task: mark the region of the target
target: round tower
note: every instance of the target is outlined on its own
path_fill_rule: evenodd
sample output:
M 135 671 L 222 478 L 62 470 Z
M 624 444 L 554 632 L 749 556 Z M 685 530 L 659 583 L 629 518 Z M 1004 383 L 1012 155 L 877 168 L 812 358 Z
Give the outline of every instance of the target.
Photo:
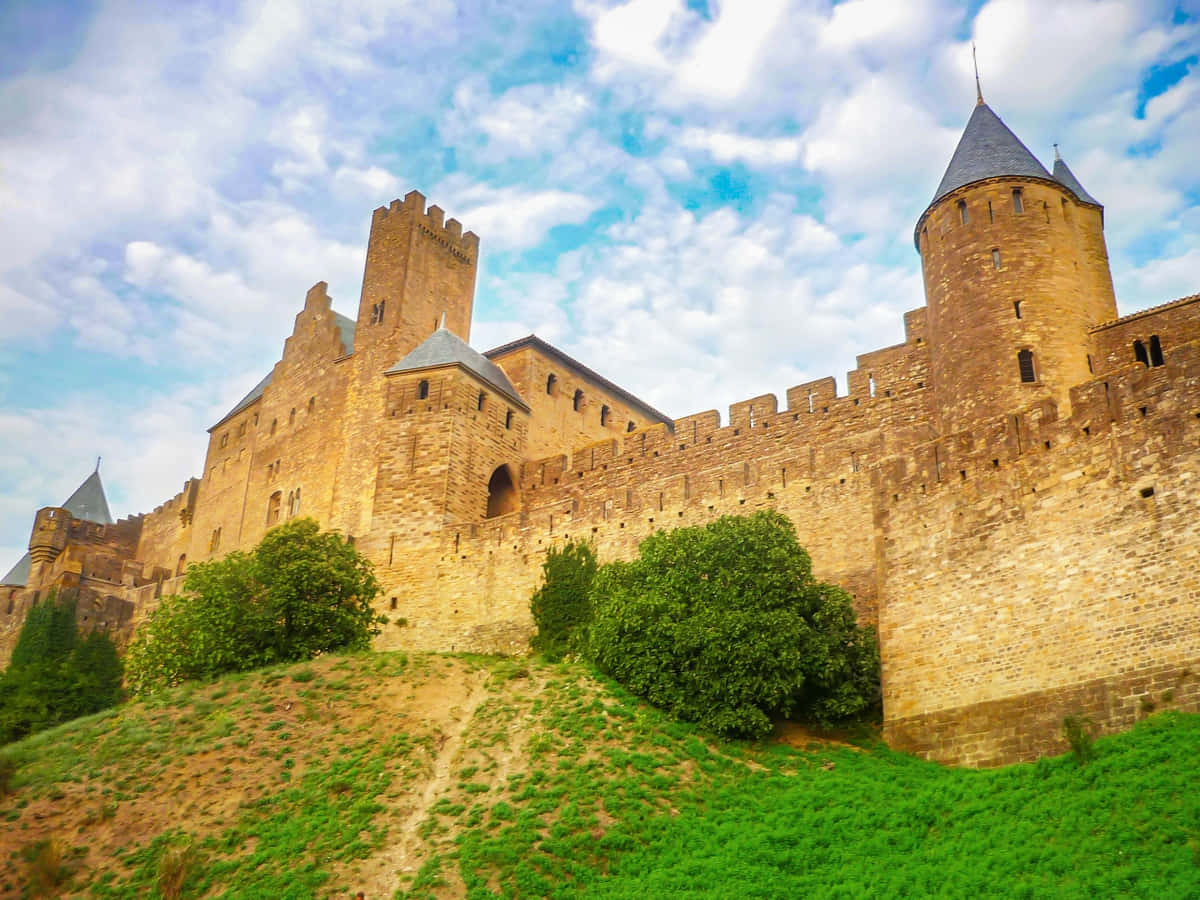
M 926 297 L 932 384 L 943 431 L 961 430 L 977 420 L 1014 411 L 1049 396 L 1058 403 L 1062 415 L 1069 413 L 1069 389 L 1089 378 L 1088 328 L 1117 316 L 1103 228 L 1103 210 L 1059 158 L 1049 173 L 980 97 L 933 200 L 916 224 L 915 239 L 922 261 Z

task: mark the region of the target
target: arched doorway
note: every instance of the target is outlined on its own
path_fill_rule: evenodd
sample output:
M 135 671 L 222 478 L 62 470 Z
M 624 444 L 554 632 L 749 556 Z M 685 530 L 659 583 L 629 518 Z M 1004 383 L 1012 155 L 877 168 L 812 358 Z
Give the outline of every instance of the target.
M 519 507 L 519 496 L 508 465 L 501 465 L 494 471 L 489 480 L 488 489 L 488 497 L 486 517 L 490 518 L 507 514 L 516 511 Z

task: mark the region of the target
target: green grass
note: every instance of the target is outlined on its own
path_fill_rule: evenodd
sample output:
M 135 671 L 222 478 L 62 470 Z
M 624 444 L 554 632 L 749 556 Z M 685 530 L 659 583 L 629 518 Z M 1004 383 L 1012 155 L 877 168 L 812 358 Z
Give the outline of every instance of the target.
M 470 898 L 866 897 L 1200 897 L 1200 784 L 1195 774 L 1200 716 L 1161 711 L 1126 734 L 1097 740 L 1086 766 L 1071 755 L 986 772 L 950 769 L 904 756 L 866 738 L 857 746 L 811 744 L 808 749 L 717 741 L 646 706 L 584 667 L 474 658 L 364 654 L 189 686 L 44 732 L 8 748 L 14 793 L 0 801 L 0 896 L 23 896 L 47 844 L 30 812 L 40 804 L 75 802 L 80 822 L 56 835 L 72 895 L 106 898 L 154 897 L 172 858 L 188 862 L 181 897 L 284 898 L 352 896 L 352 874 L 362 861 L 404 837 L 395 830 L 425 786 L 442 740 L 414 719 L 374 707 L 418 679 L 462 678 L 462 665 L 487 669 L 490 689 L 461 736 L 445 788 L 417 829 L 426 850 L 396 882 L 399 896 L 421 898 L 466 893 Z M 147 804 L 173 811 L 164 828 L 101 859 L 88 834 Z M 192 764 L 209 773 L 208 793 L 231 778 L 242 786 L 235 800 L 201 822 L 180 805 Z M 343 730 L 339 714 L 352 708 L 376 717 Z
M 1132 733 L 1096 741 L 1096 759 L 1082 768 L 1072 755 L 991 771 L 953 770 L 892 752 L 883 747 L 818 747 L 815 751 L 718 743 L 637 704 L 614 687 L 607 702 L 580 694 L 577 682 L 554 685 L 551 702 L 542 704 L 542 728 L 527 746 L 531 770 L 484 795 L 471 783 L 458 784 L 463 802 L 438 808 L 439 833 L 458 836 L 442 845 L 437 871 L 456 861 L 469 897 L 830 897 L 1200 897 L 1200 792 L 1194 771 L 1200 740 L 1200 717 L 1169 713 L 1144 721 Z M 406 896 L 432 896 L 419 881 Z

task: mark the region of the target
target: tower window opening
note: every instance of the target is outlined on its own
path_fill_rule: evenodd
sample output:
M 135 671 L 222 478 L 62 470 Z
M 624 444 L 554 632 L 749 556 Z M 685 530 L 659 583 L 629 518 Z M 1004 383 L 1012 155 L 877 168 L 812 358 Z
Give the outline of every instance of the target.
M 519 507 L 519 496 L 507 465 L 500 465 L 493 473 L 489 480 L 486 517 L 490 518 L 516 511 Z
M 1094 366 L 1092 357 L 1090 353 L 1086 355 L 1086 360 L 1089 373 L 1094 374 Z
M 212 531 L 210 542 L 210 553 L 215 552 L 220 548 L 221 530 L 221 526 Z
M 429 383 L 426 379 L 419 382 L 418 389 L 418 398 L 423 400 L 428 398 L 429 394 Z
M 1036 372 L 1034 364 L 1034 357 L 1033 352 L 1027 349 L 1023 349 L 1018 354 L 1018 361 L 1021 383 L 1032 383 L 1036 382 Z
M 483 411 L 485 403 L 486 392 L 480 391 L 477 398 L 477 411 Z
M 989 223 L 994 223 L 994 213 L 992 201 L 988 201 L 987 203 L 989 219 Z
M 279 521 L 282 504 L 282 491 L 276 491 L 270 495 L 268 503 L 266 522 L 267 526 L 275 524 Z
M 277 427 L 277 419 L 273 419 L 269 431 L 272 436 L 275 432 Z
M 1012 190 L 1012 194 L 1013 210 L 1015 214 L 1023 214 L 1023 193 L 1021 189 L 1017 188 Z
M 308 413 L 311 414 L 315 411 L 315 396 L 311 396 L 308 405 Z
M 876 395 L 876 383 L 873 374 L 869 374 L 868 382 L 869 390 L 869 396 L 873 399 Z
M 582 390 L 578 389 L 574 392 L 573 399 L 573 410 L 577 412 L 581 410 L 583 403 L 583 394 Z
M 627 424 L 626 431 L 628 432 L 632 432 L 636 430 L 636 425 L 634 421 L 630 420 Z
M 999 270 L 1001 267 L 1001 255 L 999 249 L 992 249 L 992 260 L 994 269 Z
M 960 200 L 957 205 L 959 212 L 961 224 L 968 224 L 969 220 L 969 216 L 967 206 L 964 200 Z
M 1135 360 L 1143 364 L 1144 366 L 1149 367 L 1150 363 L 1148 354 L 1145 346 L 1141 340 L 1135 340 L 1133 346 Z
M 607 426 L 610 414 L 610 408 L 606 405 L 602 405 L 600 415 L 600 423 L 602 427 Z
M 547 395 L 552 395 L 556 394 L 557 378 L 555 374 L 552 373 L 548 375 L 546 385 L 546 391 Z
M 295 420 L 296 412 L 295 408 L 292 408 L 289 415 L 289 426 L 294 425 Z
M 506 411 L 505 424 L 505 429 L 511 429 L 512 424 L 513 416 L 512 410 Z
M 1150 338 L 1149 349 L 1150 365 L 1154 367 L 1164 366 L 1164 360 L 1162 348 L 1159 336 L 1153 334 Z
M 1018 320 L 1022 318 L 1022 313 L 1021 309 L 1022 301 L 1018 300 L 1019 301 L 1014 301 L 1014 308 L 1015 316 Z

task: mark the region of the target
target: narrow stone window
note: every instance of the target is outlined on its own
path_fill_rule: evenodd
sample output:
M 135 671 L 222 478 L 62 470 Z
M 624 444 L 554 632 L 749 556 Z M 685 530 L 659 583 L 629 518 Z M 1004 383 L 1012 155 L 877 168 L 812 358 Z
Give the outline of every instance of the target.
M 580 411 L 583 404 L 583 391 L 578 389 L 574 392 L 573 399 L 573 411 Z
M 1012 190 L 1012 196 L 1013 210 L 1015 214 L 1023 214 L 1023 193 L 1021 189 L 1017 188 Z
M 630 420 L 627 424 L 627 428 L 626 429 L 627 433 L 636 430 L 636 425 L 634 421 Z
M 969 216 L 966 203 L 961 199 L 957 204 L 959 212 L 961 224 L 968 224 L 969 220 Z
M 868 380 L 869 392 L 869 396 L 873 399 L 876 395 L 876 383 L 873 374 L 869 374 Z
M 308 405 L 308 413 L 311 414 L 315 411 L 315 396 L 311 396 Z
M 556 390 L 557 380 L 556 375 L 552 373 L 548 376 L 546 384 L 546 391 L 547 395 L 556 395 Z
M 240 425 L 238 431 L 238 437 L 240 438 L 244 436 L 246 431 L 247 424 L 244 420 Z
M 186 569 L 187 561 L 186 554 L 181 554 L 178 559 L 175 575 L 179 576 L 183 575 Z
M 999 270 L 1001 267 L 1001 255 L 999 249 L 992 249 L 992 258 L 994 269 Z
M 808 412 L 813 413 L 815 409 L 814 394 L 811 390 L 808 394 Z
M 210 540 L 210 553 L 218 551 L 220 544 L 221 532 L 221 528 L 217 527 L 212 533 Z
M 480 391 L 477 398 L 477 411 L 483 411 L 485 404 L 485 392 Z
M 1142 363 L 1144 366 L 1149 367 L 1150 363 L 1148 354 L 1145 346 L 1141 340 L 1135 340 L 1133 346 L 1135 360 Z
M 273 419 L 270 427 L 269 432 L 272 436 L 276 432 L 277 424 L 277 419 Z
M 1094 367 L 1093 360 L 1090 354 L 1086 354 L 1086 360 L 1089 373 L 1094 374 Z
M 256 412 L 253 417 L 252 422 L 252 427 L 257 427 L 259 420 L 259 414 Z
M 295 408 L 292 408 L 290 412 L 289 419 L 289 426 L 294 425 L 295 420 L 296 412 Z
M 282 504 L 282 491 L 276 491 L 269 496 L 266 523 L 269 526 L 275 524 L 279 521 Z
M 989 219 L 989 223 L 994 223 L 994 212 L 992 202 L 988 201 L 987 203 Z
M 1150 338 L 1149 351 L 1150 365 L 1154 367 L 1164 366 L 1164 360 L 1162 348 L 1159 336 L 1153 334 Z
M 219 446 L 222 448 L 226 447 L 228 443 L 228 432 L 226 432 L 221 435 Z
M 397 597 L 390 597 L 390 610 L 396 610 L 398 601 Z
M 851 472 L 856 473 L 859 471 L 859 462 L 856 451 L 851 451 L 850 456 Z
M 418 389 L 418 399 L 427 399 L 429 395 L 429 384 L 427 380 L 423 380 L 419 382 Z
M 1018 354 L 1018 363 L 1021 382 L 1026 383 L 1031 383 L 1036 382 L 1036 374 L 1033 353 L 1027 349 L 1023 349 Z
M 1018 300 L 1019 301 L 1014 301 L 1014 308 L 1015 316 L 1018 320 L 1022 318 L 1022 313 L 1021 309 L 1022 301 Z
M 510 410 L 506 411 L 505 424 L 505 429 L 511 429 L 512 422 L 513 418 L 513 412 Z
M 602 405 L 600 415 L 600 423 L 602 427 L 607 427 L 610 414 L 610 408 L 606 405 Z

